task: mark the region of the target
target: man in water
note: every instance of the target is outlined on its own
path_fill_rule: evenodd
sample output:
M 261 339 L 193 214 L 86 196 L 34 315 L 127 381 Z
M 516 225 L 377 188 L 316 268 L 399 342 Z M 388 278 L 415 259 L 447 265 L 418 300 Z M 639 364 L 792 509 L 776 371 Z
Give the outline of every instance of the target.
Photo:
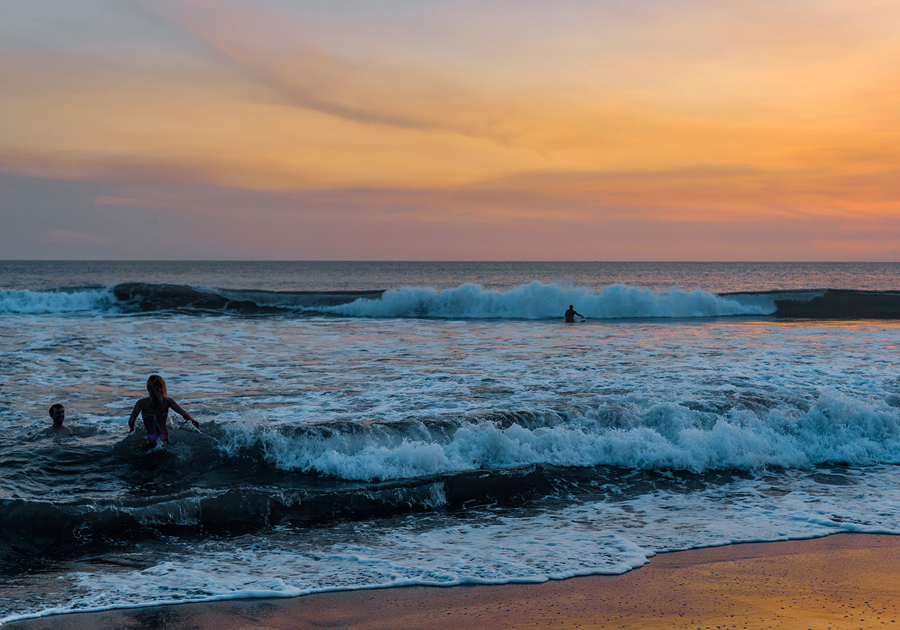
M 585 317 L 573 309 L 573 305 L 570 304 L 568 309 L 565 313 L 565 321 L 571 323 L 575 323 L 575 315 L 582 319 Z
M 55 403 L 49 409 L 49 415 L 54 425 L 50 429 L 53 434 L 58 435 L 70 436 L 74 435 L 74 430 L 64 425 L 65 415 L 65 407 L 59 403 Z

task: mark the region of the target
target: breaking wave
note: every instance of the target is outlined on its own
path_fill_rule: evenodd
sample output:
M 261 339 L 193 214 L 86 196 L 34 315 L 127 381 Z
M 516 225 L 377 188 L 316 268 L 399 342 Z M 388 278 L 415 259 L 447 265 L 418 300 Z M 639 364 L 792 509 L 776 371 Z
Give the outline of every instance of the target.
M 97 545 L 146 537 L 148 531 L 171 535 L 194 535 L 198 526 L 207 532 L 240 532 L 283 523 L 315 523 L 477 505 L 522 505 L 551 498 L 567 499 L 610 489 L 627 496 L 651 493 L 657 483 L 706 483 L 724 476 L 795 469 L 813 470 L 820 465 L 900 464 L 900 402 L 893 397 L 872 402 L 826 392 L 807 406 L 770 401 L 756 408 L 740 402 L 725 411 L 695 409 L 689 404 L 627 400 L 579 411 L 504 411 L 480 415 L 382 423 L 334 422 L 295 426 L 242 421 L 204 427 L 204 435 L 181 431 L 169 451 L 141 456 L 141 438 L 132 436 L 101 453 L 99 444 L 70 462 L 73 474 L 112 476 L 124 474 L 142 484 L 164 482 L 168 491 L 157 496 L 113 496 L 68 502 L 15 498 L 0 499 L 0 557 L 7 553 L 39 553 L 62 544 Z M 33 450 L 33 459 L 59 460 L 59 453 Z
M 256 450 L 269 465 L 279 470 L 330 475 L 341 479 L 366 481 L 427 477 L 473 471 L 514 469 L 532 465 L 567 467 L 611 466 L 641 470 L 670 470 L 701 473 L 713 470 L 760 470 L 768 468 L 806 468 L 821 464 L 900 464 L 900 410 L 893 399 L 875 403 L 848 398 L 835 393 L 823 395 L 808 407 L 768 403 L 774 406 L 739 403 L 727 411 L 696 409 L 685 403 L 616 403 L 577 413 L 545 412 L 502 412 L 478 418 L 438 419 L 383 423 L 339 423 L 286 427 L 248 423 L 228 425 L 217 447 L 231 458 Z
M 66 291 L 41 291 L 0 289 L 0 313 L 23 314 L 43 314 L 76 313 L 90 312 L 95 313 L 107 312 L 115 308 L 117 299 L 109 289 L 85 289 Z
M 254 316 L 278 315 L 383 318 L 500 319 L 558 320 L 570 303 L 587 319 L 670 318 L 707 318 L 745 316 L 769 316 L 816 319 L 900 319 L 900 292 L 885 291 L 821 290 L 748 292 L 721 294 L 676 288 L 660 291 L 616 283 L 597 291 L 587 288 L 534 282 L 507 290 L 488 290 L 474 283 L 443 290 L 407 287 L 392 290 L 297 292 L 221 289 L 168 284 L 126 283 L 106 288 L 89 288 L 46 291 L 0 290 L 0 313 L 29 315 L 52 314 L 105 314 L 172 313 L 194 315 L 231 315 Z
M 665 293 L 621 284 L 610 285 L 598 292 L 585 288 L 567 288 L 554 284 L 534 282 L 507 291 L 487 290 L 476 284 L 466 284 L 457 288 L 440 291 L 424 288 L 405 288 L 387 291 L 377 299 L 363 298 L 348 304 L 332 307 L 329 311 L 338 314 L 359 317 L 493 319 L 559 319 L 570 303 L 575 305 L 577 311 L 588 318 L 605 319 L 636 318 L 701 318 L 746 315 L 766 315 L 775 312 L 770 299 L 756 303 L 749 299 L 742 302 L 736 299 L 698 290 L 690 291 L 674 288 Z

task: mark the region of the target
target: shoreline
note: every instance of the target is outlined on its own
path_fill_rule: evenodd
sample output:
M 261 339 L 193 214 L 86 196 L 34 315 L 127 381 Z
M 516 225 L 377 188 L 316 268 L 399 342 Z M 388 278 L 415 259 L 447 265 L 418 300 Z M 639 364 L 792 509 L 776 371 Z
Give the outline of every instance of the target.
M 473 585 L 442 587 L 419 586 L 332 592 L 289 598 L 232 600 L 65 614 L 11 622 L 1 627 L 11 630 L 91 630 L 114 628 L 166 630 L 187 627 L 201 630 L 225 628 L 354 628 L 406 630 L 444 626 L 456 628 L 654 628 L 702 627 L 739 628 L 773 627 L 794 628 L 856 628 L 900 623 L 900 535 L 841 533 L 819 538 L 793 541 L 746 543 L 657 554 L 646 565 L 623 574 L 586 576 L 535 584 Z

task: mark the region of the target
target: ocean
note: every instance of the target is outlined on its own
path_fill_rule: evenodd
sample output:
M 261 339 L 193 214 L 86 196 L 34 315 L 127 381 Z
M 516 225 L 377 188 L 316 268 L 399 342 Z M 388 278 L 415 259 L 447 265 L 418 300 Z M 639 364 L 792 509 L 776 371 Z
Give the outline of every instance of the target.
M 900 533 L 900 264 L 773 263 L 63 262 L 0 262 L 0 623 L 78 611 L 412 585 L 529 583 L 592 574 L 618 574 L 640 567 L 656 553 L 740 542 L 810 538 L 838 532 Z M 142 424 L 130 435 L 126 420 L 152 372 L 165 377 L 170 395 L 200 422 L 200 431 L 170 414 L 171 445 L 146 451 Z M 63 402 L 74 438 L 49 433 L 48 407 Z M 572 303 L 584 322 L 564 324 L 562 314 Z

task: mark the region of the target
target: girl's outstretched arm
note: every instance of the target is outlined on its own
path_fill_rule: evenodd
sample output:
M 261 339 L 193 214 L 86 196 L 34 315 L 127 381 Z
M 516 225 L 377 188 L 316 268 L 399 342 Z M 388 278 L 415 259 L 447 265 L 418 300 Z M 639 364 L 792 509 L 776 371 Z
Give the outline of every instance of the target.
M 191 422 L 195 427 L 199 427 L 199 423 L 195 420 L 194 420 L 190 414 L 179 406 L 173 399 L 169 398 L 169 407 L 175 411 L 184 418 Z

